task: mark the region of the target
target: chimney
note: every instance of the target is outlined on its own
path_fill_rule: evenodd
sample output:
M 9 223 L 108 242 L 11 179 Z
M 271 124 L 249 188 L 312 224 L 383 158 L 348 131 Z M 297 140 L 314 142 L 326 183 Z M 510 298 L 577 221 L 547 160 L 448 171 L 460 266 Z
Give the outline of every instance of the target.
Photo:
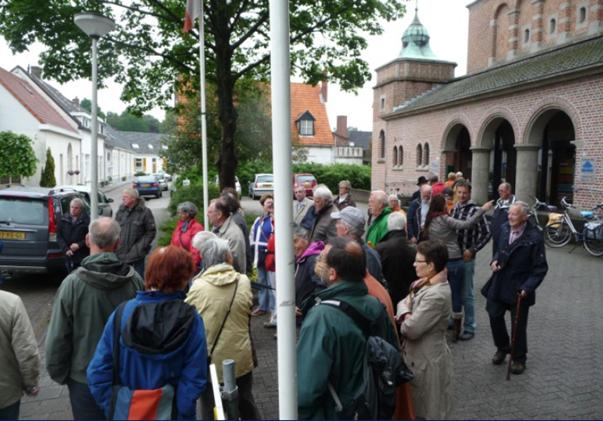
M 339 115 L 338 117 L 337 115 L 337 121 L 336 132 L 339 136 L 347 139 L 348 137 L 347 120 L 347 116 L 343 115 Z
M 79 106 L 80 104 L 79 98 L 77 97 L 76 97 L 72 99 L 72 103 L 76 106 Z
M 42 75 L 41 76 L 42 70 L 42 68 L 38 66 L 30 66 L 30 74 L 40 79 L 41 79 Z
M 328 98 L 328 82 L 325 80 L 324 79 L 321 83 L 321 94 L 322 102 L 325 103 L 327 102 Z

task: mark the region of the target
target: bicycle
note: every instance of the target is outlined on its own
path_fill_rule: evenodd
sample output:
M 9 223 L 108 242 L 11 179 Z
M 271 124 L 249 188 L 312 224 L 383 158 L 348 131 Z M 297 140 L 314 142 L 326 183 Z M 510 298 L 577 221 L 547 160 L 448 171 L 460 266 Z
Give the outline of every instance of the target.
M 565 246 L 573 239 L 577 242 L 581 242 L 586 250 L 593 256 L 603 256 L 603 218 L 601 215 L 603 212 L 603 203 L 597 205 L 589 211 L 579 211 L 563 197 L 561 203 L 563 209 L 563 213 L 551 213 L 548 221 L 544 229 L 546 242 L 550 247 L 557 248 Z M 572 221 L 571 216 L 584 218 L 586 220 L 582 232 L 579 232 Z

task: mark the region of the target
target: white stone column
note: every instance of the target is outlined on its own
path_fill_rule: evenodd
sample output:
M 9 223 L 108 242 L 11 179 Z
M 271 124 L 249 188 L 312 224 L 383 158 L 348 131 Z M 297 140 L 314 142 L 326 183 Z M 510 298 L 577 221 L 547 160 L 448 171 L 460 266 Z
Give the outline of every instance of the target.
M 490 148 L 474 147 L 476 148 L 471 148 L 472 156 L 472 169 L 471 173 L 472 193 L 472 199 L 477 203 L 483 203 L 487 201 L 488 197 L 489 167 Z
M 517 199 L 530 203 L 533 201 L 532 197 L 536 196 L 537 186 L 538 164 L 538 155 L 540 146 L 534 145 L 514 145 L 517 151 L 516 168 L 516 178 L 515 195 Z

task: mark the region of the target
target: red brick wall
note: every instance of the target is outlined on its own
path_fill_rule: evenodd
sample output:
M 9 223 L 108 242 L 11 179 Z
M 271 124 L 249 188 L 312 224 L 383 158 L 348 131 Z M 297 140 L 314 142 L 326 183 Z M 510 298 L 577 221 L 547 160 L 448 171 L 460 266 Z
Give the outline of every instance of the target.
M 513 58 L 570 41 L 578 37 L 588 36 L 603 32 L 603 0 L 480 0 L 469 6 L 469 31 L 467 67 L 468 73 L 473 73 L 484 69 L 491 65 L 500 63 Z M 586 19 L 581 23 L 579 18 L 581 7 L 586 9 Z M 551 19 L 555 19 L 555 30 L 551 32 Z M 529 30 L 529 40 L 525 42 L 526 30 Z
M 591 185 L 581 184 L 579 173 L 575 176 L 574 185 L 577 190 L 573 199 L 577 205 L 587 207 L 603 200 L 603 125 L 603 76 L 592 76 L 545 87 L 486 99 L 474 103 L 456 106 L 443 110 L 428 112 L 418 115 L 403 117 L 386 122 L 378 119 L 375 123 L 373 134 L 375 142 L 381 129 L 385 130 L 387 143 L 385 163 L 377 162 L 378 153 L 373 153 L 372 188 L 393 191 L 397 188 L 406 195 L 414 192 L 417 176 L 428 174 L 428 169 L 416 166 L 416 148 L 419 143 L 429 142 L 431 159 L 440 158 L 440 177 L 444 176 L 446 157 L 441 153 L 446 134 L 457 122 L 463 122 L 469 132 L 472 146 L 481 145 L 487 122 L 491 121 L 493 116 L 499 116 L 507 119 L 513 128 L 516 144 L 528 143 L 530 129 L 537 118 L 547 109 L 559 109 L 567 113 L 574 125 L 576 144 L 576 170 L 580 168 L 582 159 L 591 159 L 596 167 L 595 182 Z M 391 166 L 394 144 L 404 146 L 404 166 L 395 169 Z M 373 142 L 373 151 L 378 151 L 378 144 Z

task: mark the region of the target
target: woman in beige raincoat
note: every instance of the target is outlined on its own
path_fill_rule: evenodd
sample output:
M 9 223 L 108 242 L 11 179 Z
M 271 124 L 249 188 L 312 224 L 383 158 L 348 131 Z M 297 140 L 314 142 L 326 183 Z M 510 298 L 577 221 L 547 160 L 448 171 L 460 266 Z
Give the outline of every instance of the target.
M 413 405 L 417 419 L 445 419 L 449 417 L 451 406 L 451 390 L 452 362 L 451 353 L 446 341 L 446 330 L 451 311 L 451 292 L 447 281 L 446 266 L 448 255 L 445 244 L 435 239 L 419 243 L 414 265 L 419 279 L 412 284 L 410 292 L 398 305 L 397 318 L 401 325 L 405 361 L 416 376 L 411 383 Z

